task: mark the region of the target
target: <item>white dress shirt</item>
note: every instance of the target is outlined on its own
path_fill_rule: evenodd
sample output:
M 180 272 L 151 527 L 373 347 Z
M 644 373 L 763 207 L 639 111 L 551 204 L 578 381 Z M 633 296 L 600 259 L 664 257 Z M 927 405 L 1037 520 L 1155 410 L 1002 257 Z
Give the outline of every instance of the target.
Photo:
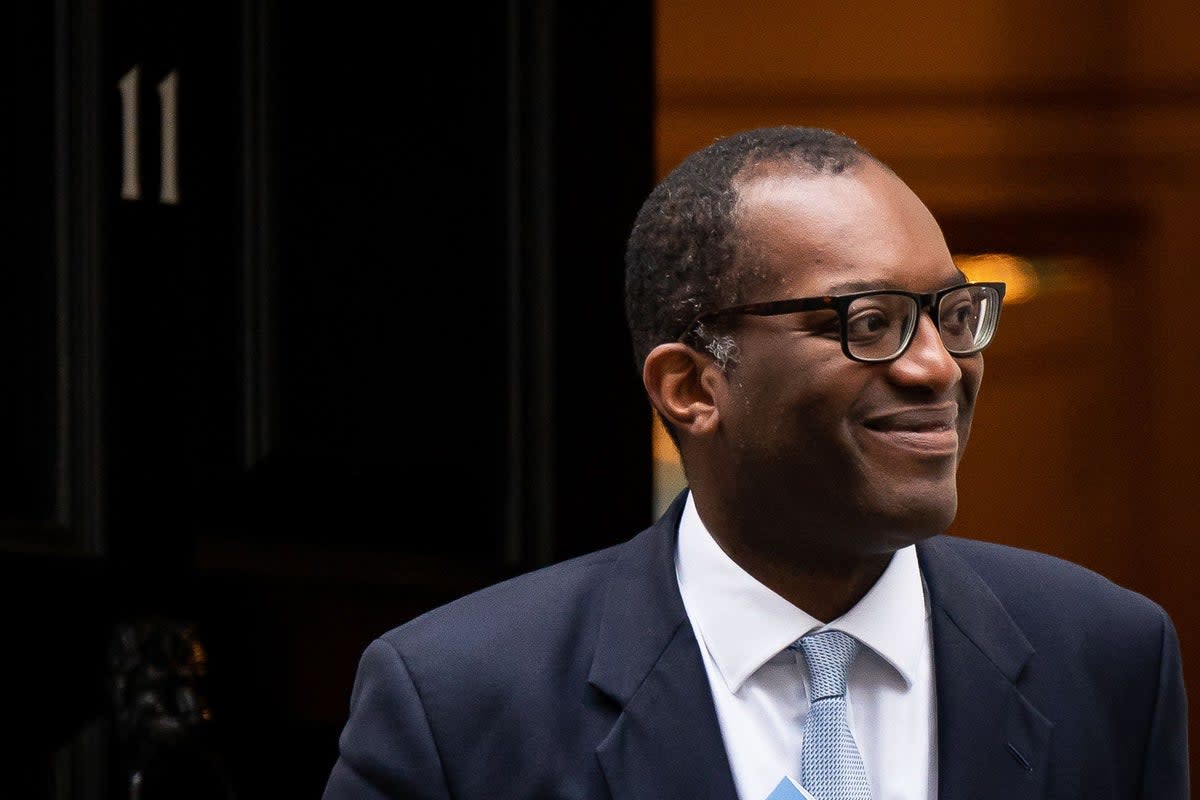
M 763 585 L 730 559 L 707 531 L 689 494 L 680 525 L 675 565 L 683 601 L 701 650 L 739 800 L 765 800 L 785 775 L 800 785 L 802 729 L 808 709 L 807 672 L 802 653 L 785 649 L 806 633 L 820 629 L 838 629 L 858 639 L 863 646 L 849 670 L 847 688 L 848 722 L 866 766 L 873 800 L 937 800 L 936 715 L 931 633 L 927 598 L 914 546 L 899 550 L 872 589 L 845 614 L 825 625 Z

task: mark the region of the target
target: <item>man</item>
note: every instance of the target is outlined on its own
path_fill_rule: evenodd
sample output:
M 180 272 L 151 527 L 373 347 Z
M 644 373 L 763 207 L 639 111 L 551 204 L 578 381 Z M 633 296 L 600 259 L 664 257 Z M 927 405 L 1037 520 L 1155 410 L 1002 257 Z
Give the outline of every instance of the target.
M 1003 293 L 1002 284 L 969 284 L 956 268 L 932 214 L 896 175 L 849 139 L 819 129 L 774 128 L 746 132 L 717 142 L 689 158 L 654 190 L 637 218 L 627 252 L 627 313 L 649 400 L 678 443 L 690 487 L 660 521 L 627 543 L 509 581 L 442 607 L 381 637 L 364 653 L 326 797 L 483 798 L 802 798 L 1005 798 L 1184 798 L 1188 796 L 1185 699 L 1175 630 L 1161 607 L 1088 571 L 1043 555 L 942 536 L 957 510 L 956 478 Z

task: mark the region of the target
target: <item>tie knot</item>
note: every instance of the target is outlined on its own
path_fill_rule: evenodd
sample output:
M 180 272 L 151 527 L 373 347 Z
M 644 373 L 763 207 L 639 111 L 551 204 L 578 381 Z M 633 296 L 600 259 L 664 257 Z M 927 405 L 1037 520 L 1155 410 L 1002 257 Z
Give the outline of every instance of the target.
M 803 651 L 810 675 L 810 702 L 845 695 L 848 668 L 859 650 L 859 642 L 848 634 L 835 630 L 830 630 L 803 636 L 789 648 Z

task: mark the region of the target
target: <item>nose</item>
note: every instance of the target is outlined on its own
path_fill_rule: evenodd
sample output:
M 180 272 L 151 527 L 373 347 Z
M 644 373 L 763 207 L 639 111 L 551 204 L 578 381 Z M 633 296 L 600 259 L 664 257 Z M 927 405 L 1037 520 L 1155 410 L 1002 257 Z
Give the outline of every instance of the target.
M 923 312 L 919 317 L 917 327 L 913 334 L 913 339 L 904 353 L 889 365 L 892 380 L 901 385 L 916 388 L 924 388 L 935 394 L 943 394 L 956 385 L 962 378 L 962 370 L 958 360 L 949 353 L 944 344 L 932 318 Z

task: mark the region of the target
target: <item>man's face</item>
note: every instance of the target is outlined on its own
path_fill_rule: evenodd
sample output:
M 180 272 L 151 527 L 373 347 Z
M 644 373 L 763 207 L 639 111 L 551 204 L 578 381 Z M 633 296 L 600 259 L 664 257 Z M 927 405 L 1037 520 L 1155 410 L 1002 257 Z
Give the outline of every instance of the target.
M 836 312 L 818 311 L 782 316 L 736 318 L 737 362 L 728 371 L 725 394 L 718 401 L 720 445 L 731 461 L 730 478 L 739 511 L 756 518 L 754 528 L 783 538 L 799 536 L 826 551 L 860 555 L 888 552 L 929 535 L 944 532 L 956 512 L 956 470 L 969 434 L 974 402 L 984 372 L 982 355 L 956 359 L 947 353 L 928 313 L 922 313 L 912 344 L 898 360 L 883 364 L 854 363 L 842 353 Z M 765 276 L 746 302 L 840 294 L 878 288 L 927 293 L 962 282 L 937 223 L 919 199 L 894 175 L 868 159 L 839 176 L 798 174 L 783 167 L 764 171 L 741 184 L 736 223 L 746 244 L 740 252 L 740 266 Z

